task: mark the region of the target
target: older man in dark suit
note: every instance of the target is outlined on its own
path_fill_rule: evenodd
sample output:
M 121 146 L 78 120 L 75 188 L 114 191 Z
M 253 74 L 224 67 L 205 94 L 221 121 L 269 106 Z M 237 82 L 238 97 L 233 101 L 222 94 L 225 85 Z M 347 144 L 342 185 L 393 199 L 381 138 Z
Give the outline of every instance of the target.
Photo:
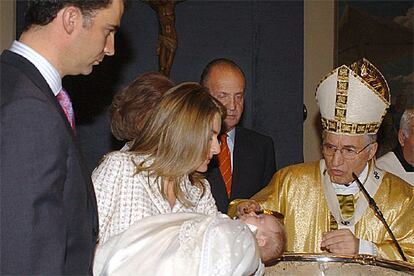
M 249 198 L 257 192 L 267 185 L 276 169 L 274 147 L 272 138 L 258 133 L 252 130 L 237 126 L 241 118 L 244 106 L 244 100 L 245 80 L 244 73 L 238 65 L 229 59 L 221 58 L 211 61 L 205 68 L 201 77 L 201 84 L 209 89 L 211 95 L 220 101 L 227 109 L 227 116 L 224 121 L 222 127 L 223 134 L 220 136 L 221 146 L 221 151 L 217 158 L 211 162 L 207 176 L 214 197 L 219 210 L 226 213 L 231 200 L 237 198 Z
M 34 0 L 29 2 L 26 18 L 26 26 L 19 40 L 14 42 L 10 49 L 3 52 L 1 56 L 1 268 L 1 275 L 59 275 L 63 274 L 78 275 L 92 274 L 92 262 L 98 229 L 97 225 L 96 202 L 90 178 L 85 172 L 76 142 L 73 111 L 69 97 L 62 87 L 61 79 L 66 75 L 89 74 L 93 66 L 99 64 L 106 55 L 114 55 L 114 35 L 119 26 L 124 6 L 123 0 L 105 0 L 97 1 L 75 0 Z

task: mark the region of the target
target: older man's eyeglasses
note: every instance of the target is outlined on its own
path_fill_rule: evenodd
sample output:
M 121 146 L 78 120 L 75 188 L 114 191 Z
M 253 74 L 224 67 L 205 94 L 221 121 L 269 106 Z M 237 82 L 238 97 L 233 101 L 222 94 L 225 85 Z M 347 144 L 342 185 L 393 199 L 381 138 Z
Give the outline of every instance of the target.
M 367 145 L 360 150 L 357 150 L 353 148 L 349 147 L 339 148 L 333 145 L 326 143 L 325 142 L 322 146 L 323 153 L 328 156 L 332 156 L 335 155 L 336 151 L 339 151 L 344 159 L 353 159 L 359 154 L 362 152 L 372 144 L 372 143 L 367 144 Z

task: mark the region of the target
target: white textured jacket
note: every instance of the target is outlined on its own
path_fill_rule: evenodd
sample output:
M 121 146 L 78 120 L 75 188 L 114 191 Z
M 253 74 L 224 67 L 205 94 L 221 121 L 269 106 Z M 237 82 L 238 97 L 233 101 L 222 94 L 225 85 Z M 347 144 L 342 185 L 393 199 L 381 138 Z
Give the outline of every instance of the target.
M 177 200 L 172 209 L 169 203 L 162 195 L 160 191 L 160 186 L 154 177 L 150 177 L 147 172 L 136 173 L 136 165 L 143 161 L 144 157 L 128 151 L 114 151 L 104 156 L 102 161 L 92 174 L 92 180 L 94 185 L 97 200 L 99 221 L 99 243 L 103 244 L 111 237 L 120 233 L 128 229 L 132 224 L 145 217 L 162 214 L 184 212 L 192 212 L 206 214 L 214 214 L 218 212 L 207 180 L 205 180 L 205 189 L 204 193 L 198 188 L 192 185 L 187 178 L 181 185 L 182 190 L 185 191 L 188 200 L 194 205 L 187 207 Z

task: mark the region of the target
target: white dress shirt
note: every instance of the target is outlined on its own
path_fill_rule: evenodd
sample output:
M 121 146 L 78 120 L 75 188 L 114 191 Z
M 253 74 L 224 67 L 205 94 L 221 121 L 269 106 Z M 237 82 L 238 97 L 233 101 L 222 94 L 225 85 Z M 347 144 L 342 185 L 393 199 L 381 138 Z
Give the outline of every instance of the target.
M 48 84 L 52 91 L 55 96 L 59 93 L 62 88 L 62 84 L 61 77 L 55 67 L 50 63 L 41 55 L 31 48 L 25 44 L 18 41 L 14 41 L 10 49 L 9 50 L 25 58 L 31 62 L 39 71 Z
M 228 132 L 227 133 L 227 144 L 230 152 L 231 164 L 231 169 L 233 173 L 233 156 L 235 140 L 235 134 L 236 128 L 234 128 Z

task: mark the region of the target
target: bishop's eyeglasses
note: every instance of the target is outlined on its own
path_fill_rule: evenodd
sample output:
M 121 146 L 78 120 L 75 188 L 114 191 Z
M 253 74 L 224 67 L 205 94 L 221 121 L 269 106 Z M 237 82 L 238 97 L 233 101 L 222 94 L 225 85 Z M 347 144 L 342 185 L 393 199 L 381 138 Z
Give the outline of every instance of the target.
M 333 145 L 326 143 L 325 142 L 322 146 L 322 150 L 324 154 L 328 156 L 332 156 L 335 155 L 336 151 L 339 151 L 344 159 L 353 159 L 359 154 L 365 150 L 369 146 L 374 143 L 370 143 L 368 144 L 360 150 L 357 150 L 351 147 L 347 147 L 339 148 Z

